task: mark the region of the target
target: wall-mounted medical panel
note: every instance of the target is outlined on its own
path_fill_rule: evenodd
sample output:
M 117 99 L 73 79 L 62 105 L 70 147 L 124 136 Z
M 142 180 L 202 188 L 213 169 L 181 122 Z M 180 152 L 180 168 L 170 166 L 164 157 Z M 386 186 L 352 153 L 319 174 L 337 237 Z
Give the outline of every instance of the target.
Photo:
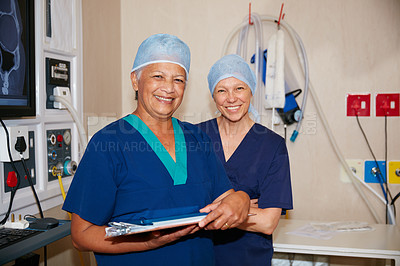
M 46 58 L 46 109 L 59 109 L 57 106 L 58 103 L 50 100 L 50 96 L 54 94 L 57 87 L 65 88 L 69 89 L 71 87 L 70 84 L 71 77 L 70 76 L 71 69 L 71 65 L 69 61 L 62 60 L 53 58 Z
M 34 23 L 30 23 L 33 28 L 34 62 L 29 65 L 35 69 L 35 81 L 33 85 L 35 98 L 35 109 L 32 116 L 21 118 L 14 116 L 4 120 L 6 127 L 17 127 L 24 126 L 28 128 L 29 134 L 28 146 L 29 150 L 29 159 L 25 160 L 30 171 L 37 194 L 42 203 L 43 211 L 61 204 L 62 198 L 59 184 L 52 176 L 49 181 L 49 166 L 53 153 L 48 151 L 48 131 L 55 135 L 55 144 L 60 146 L 54 147 L 55 153 L 61 164 L 62 183 L 67 191 L 73 175 L 69 175 L 77 166 L 71 162 L 79 162 L 79 141 L 75 119 L 68 110 L 60 110 L 62 106 L 55 107 L 53 102 L 49 102 L 49 96 L 54 95 L 54 88 L 58 88 L 59 95 L 70 95 L 69 99 L 76 112 L 76 117 L 82 119 L 82 76 L 82 35 L 81 0 L 31 0 L 14 2 L 31 2 L 34 12 Z M 21 185 L 15 196 L 12 205 L 12 212 L 23 214 L 37 214 L 38 210 L 31 190 L 26 181 L 24 171 L 20 171 L 22 176 Z M 6 213 L 10 205 L 10 192 L 6 181 L 9 179 L 11 186 L 14 179 L 8 161 L 0 162 L 0 216 Z M 4 145 L 0 145 L 0 150 L 5 149 Z M 70 134 L 70 143 L 68 143 Z
M 72 138 L 71 129 L 67 129 L 49 130 L 46 131 L 47 141 L 47 151 L 48 173 L 48 182 L 58 179 L 59 174 L 62 177 L 74 175 L 77 165 L 72 159 L 71 144 Z

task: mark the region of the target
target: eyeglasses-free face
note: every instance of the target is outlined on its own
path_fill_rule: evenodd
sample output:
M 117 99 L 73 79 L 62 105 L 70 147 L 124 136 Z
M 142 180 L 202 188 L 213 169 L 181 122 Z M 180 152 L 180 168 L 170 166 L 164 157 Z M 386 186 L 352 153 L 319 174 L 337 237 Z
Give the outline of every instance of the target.
M 134 71 L 131 75 L 133 89 L 138 92 L 138 104 L 137 111 L 139 115 L 150 115 L 153 119 L 161 120 L 170 119 L 175 111 L 180 105 L 182 101 L 186 84 L 186 71 L 180 66 L 173 63 L 153 63 L 141 69 L 139 80 Z
M 213 97 L 217 108 L 221 113 L 223 117 L 233 122 L 240 121 L 244 116 L 248 115 L 248 111 L 252 95 L 250 87 L 244 82 L 238 79 L 233 77 L 229 77 L 218 82 L 214 90 Z

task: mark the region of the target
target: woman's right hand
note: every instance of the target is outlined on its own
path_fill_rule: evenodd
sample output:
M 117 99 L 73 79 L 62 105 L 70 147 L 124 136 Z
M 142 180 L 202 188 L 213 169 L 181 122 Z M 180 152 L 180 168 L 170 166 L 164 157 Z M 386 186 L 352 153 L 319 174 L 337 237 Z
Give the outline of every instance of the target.
M 250 205 L 250 200 L 248 194 L 242 191 L 238 191 L 236 192 L 232 189 L 231 189 L 221 195 L 213 202 L 198 211 L 209 214 L 199 222 L 199 227 L 204 228 L 208 230 L 224 230 L 236 227 L 240 225 L 248 216 Z
M 71 236 L 73 245 L 80 251 L 92 251 L 102 253 L 121 253 L 141 251 L 157 248 L 179 239 L 187 235 L 194 233 L 201 229 L 196 224 L 183 227 L 162 230 L 148 233 L 114 237 L 105 237 L 105 230 L 106 226 L 99 226 L 85 220 L 78 215 L 73 213 L 72 215 L 71 228 Z

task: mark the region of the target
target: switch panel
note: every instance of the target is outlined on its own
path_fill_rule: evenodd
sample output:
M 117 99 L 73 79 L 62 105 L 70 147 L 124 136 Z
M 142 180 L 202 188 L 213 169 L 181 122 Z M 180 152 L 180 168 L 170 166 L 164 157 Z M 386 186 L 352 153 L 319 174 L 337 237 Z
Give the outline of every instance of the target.
M 394 184 L 400 184 L 400 161 L 392 161 L 388 163 L 389 167 L 388 171 L 388 175 L 389 183 Z
M 347 94 L 346 97 L 346 115 L 349 116 L 356 116 L 356 114 L 359 116 L 370 116 L 370 109 L 371 95 L 368 93 L 364 94 Z
M 376 161 L 365 161 L 364 166 L 364 181 L 367 183 L 378 183 L 385 182 L 386 170 L 386 165 L 385 161 L 377 161 L 379 168 L 378 170 L 378 168 L 375 162 Z M 382 174 L 379 174 L 379 170 L 380 172 Z
M 48 181 L 57 180 L 60 173 L 62 177 L 72 175 L 67 171 L 71 166 L 71 129 L 60 129 L 56 130 L 46 130 L 47 138 L 48 166 Z
M 36 183 L 35 148 L 35 139 L 33 131 L 28 131 L 28 140 L 26 140 L 27 144 L 27 150 L 29 154 L 29 159 L 25 159 L 26 164 L 29 172 L 32 178 L 33 184 L 37 184 Z M 11 163 L 4 163 L 4 171 L 5 183 L 4 181 L 5 187 L 5 192 L 9 192 L 12 188 L 15 183 L 16 179 L 16 173 L 12 167 Z M 19 189 L 30 186 L 21 161 L 17 161 L 19 162 L 14 162 L 16 168 L 21 177 Z
M 70 88 L 70 62 L 51 58 L 46 58 L 46 109 L 52 109 L 59 108 L 59 104 L 49 100 L 49 98 L 53 93 L 54 88 L 58 86 Z
M 384 94 L 376 94 L 376 100 L 375 98 L 376 108 L 376 115 L 377 117 L 388 116 L 400 116 L 400 110 L 399 106 L 400 102 L 400 94 L 398 93 L 388 93 Z

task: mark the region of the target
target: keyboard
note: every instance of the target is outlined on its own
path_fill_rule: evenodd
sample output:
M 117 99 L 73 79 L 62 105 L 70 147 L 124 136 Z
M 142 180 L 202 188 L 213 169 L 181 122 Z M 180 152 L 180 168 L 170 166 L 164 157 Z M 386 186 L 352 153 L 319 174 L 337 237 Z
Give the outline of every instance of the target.
M 26 229 L 20 229 L 4 228 L 0 228 L 0 249 L 4 248 L 8 246 L 31 237 L 38 234 L 42 233 L 43 231 L 32 230 Z

